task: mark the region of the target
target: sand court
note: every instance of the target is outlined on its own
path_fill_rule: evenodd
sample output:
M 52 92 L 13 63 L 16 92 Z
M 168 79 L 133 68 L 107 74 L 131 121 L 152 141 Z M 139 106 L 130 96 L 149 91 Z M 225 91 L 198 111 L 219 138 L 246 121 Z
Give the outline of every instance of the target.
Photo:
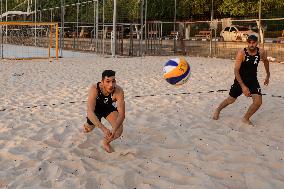
M 78 53 L 74 56 L 70 56 L 51 63 L 47 60 L 16 61 L 12 60 L 1 60 L 0 65 L 0 137 L 0 188 L 87 188 L 116 189 L 135 188 L 139 189 L 166 188 L 184 189 L 193 188 L 234 188 L 238 189 L 257 188 L 263 189 L 284 187 L 284 86 L 284 64 L 270 63 L 271 80 L 268 86 L 263 85 L 265 71 L 262 62 L 258 69 L 258 78 L 264 94 L 262 106 L 252 118 L 255 127 L 246 126 L 241 122 L 241 118 L 252 101 L 243 95 L 232 105 L 222 111 L 217 121 L 211 119 L 214 109 L 227 95 L 234 78 L 233 72 L 234 60 L 185 57 L 191 67 L 191 77 L 187 83 L 177 87 L 169 85 L 162 77 L 162 66 L 170 57 L 106 58 L 90 54 Z M 125 90 L 126 116 L 123 135 L 111 144 L 116 152 L 108 154 L 101 148 L 102 132 L 96 128 L 91 132 L 86 134 L 82 132 L 82 126 L 85 122 L 87 93 L 91 84 L 100 80 L 102 71 L 106 69 L 116 70 L 117 83 Z M 107 120 L 102 121 L 109 127 Z

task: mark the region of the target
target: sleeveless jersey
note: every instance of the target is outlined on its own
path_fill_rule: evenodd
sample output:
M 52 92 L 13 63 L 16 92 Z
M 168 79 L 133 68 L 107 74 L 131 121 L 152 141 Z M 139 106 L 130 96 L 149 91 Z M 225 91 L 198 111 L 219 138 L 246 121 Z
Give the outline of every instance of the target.
M 258 64 L 260 60 L 260 57 L 259 48 L 257 48 L 257 51 L 255 55 L 249 55 L 247 50 L 248 49 L 244 48 L 245 54 L 245 60 L 243 60 L 240 69 L 240 75 L 242 79 L 252 78 L 256 78 L 257 76 L 257 70 Z
M 110 94 L 107 96 L 104 95 L 100 89 L 99 85 L 100 83 L 99 81 L 97 84 L 98 95 L 96 99 L 96 109 L 100 109 L 103 108 L 101 109 L 107 108 L 111 108 L 113 105 L 114 101 L 112 100 L 112 96 L 114 92 L 114 91 Z

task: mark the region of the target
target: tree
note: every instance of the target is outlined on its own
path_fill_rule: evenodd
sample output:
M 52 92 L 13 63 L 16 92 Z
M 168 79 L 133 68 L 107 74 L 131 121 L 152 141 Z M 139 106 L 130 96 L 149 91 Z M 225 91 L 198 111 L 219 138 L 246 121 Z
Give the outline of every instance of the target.
M 218 11 L 224 15 L 225 16 L 237 16 L 235 17 L 244 16 L 250 16 L 255 15 L 258 13 L 259 7 L 259 0 L 223 0 L 223 3 L 219 6 Z M 264 14 L 264 15 L 268 13 L 273 9 L 278 10 L 276 9 L 280 9 L 284 7 L 284 1 L 282 0 L 262 0 L 262 14 Z
M 214 0 L 214 17 L 222 18 L 227 17 L 257 17 L 258 13 L 258 4 L 260 0 Z M 211 0 L 176 0 L 177 4 L 177 20 L 187 20 L 191 19 L 196 20 L 209 20 L 211 13 Z M 174 15 L 174 0 L 148 0 L 147 19 L 152 20 L 173 21 Z M 119 0 L 117 6 L 118 22 L 128 22 L 139 21 L 140 17 L 140 12 L 141 0 Z M 271 12 L 280 12 L 283 17 L 284 0 L 262 0 L 262 14 L 264 18 L 267 15 L 271 15 Z M 8 0 L 8 10 L 18 10 L 27 11 L 27 0 Z M 60 6 L 60 0 L 37 0 L 38 4 L 38 9 L 47 9 Z M 105 22 L 111 22 L 112 20 L 113 0 L 105 0 Z M 66 17 L 73 20 L 76 19 L 76 6 L 72 8 L 68 8 L 69 11 Z M 84 20 L 91 20 L 94 16 L 83 11 L 80 14 Z M 65 0 L 65 4 L 74 4 L 78 2 L 78 0 Z M 99 0 L 100 8 L 100 15 L 102 15 L 102 4 L 103 0 Z M 89 13 L 93 11 L 93 6 L 88 6 Z M 88 0 L 79 0 L 79 2 L 84 2 Z

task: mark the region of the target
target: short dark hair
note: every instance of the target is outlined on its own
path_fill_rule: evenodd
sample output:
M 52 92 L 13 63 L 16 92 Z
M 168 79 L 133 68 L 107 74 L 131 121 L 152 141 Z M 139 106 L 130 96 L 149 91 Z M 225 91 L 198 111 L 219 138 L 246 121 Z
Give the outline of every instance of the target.
M 104 70 L 102 73 L 102 80 L 106 77 L 110 77 L 115 76 L 115 71 L 111 70 Z
M 247 41 L 248 42 L 253 41 L 257 42 L 258 41 L 258 37 L 252 34 L 253 35 L 248 36 Z

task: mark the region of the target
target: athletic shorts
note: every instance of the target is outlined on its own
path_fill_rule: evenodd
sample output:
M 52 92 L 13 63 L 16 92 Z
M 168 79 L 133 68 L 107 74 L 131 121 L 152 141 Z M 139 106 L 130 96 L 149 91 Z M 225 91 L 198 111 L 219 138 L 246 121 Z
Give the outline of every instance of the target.
M 251 78 L 249 79 L 245 79 L 243 80 L 244 84 L 248 87 L 251 94 L 255 94 L 262 95 L 260 86 L 258 80 L 255 78 Z M 231 87 L 229 94 L 231 97 L 235 98 L 239 97 L 242 93 L 242 89 L 237 80 L 235 78 L 234 83 Z
M 106 107 L 96 107 L 94 112 L 97 117 L 99 120 L 100 122 L 101 120 L 102 117 L 106 118 L 111 112 L 116 111 L 117 111 L 117 108 L 113 106 L 108 106 Z M 86 117 L 87 119 L 87 123 L 90 125 L 95 125 L 88 119 L 90 118 Z

